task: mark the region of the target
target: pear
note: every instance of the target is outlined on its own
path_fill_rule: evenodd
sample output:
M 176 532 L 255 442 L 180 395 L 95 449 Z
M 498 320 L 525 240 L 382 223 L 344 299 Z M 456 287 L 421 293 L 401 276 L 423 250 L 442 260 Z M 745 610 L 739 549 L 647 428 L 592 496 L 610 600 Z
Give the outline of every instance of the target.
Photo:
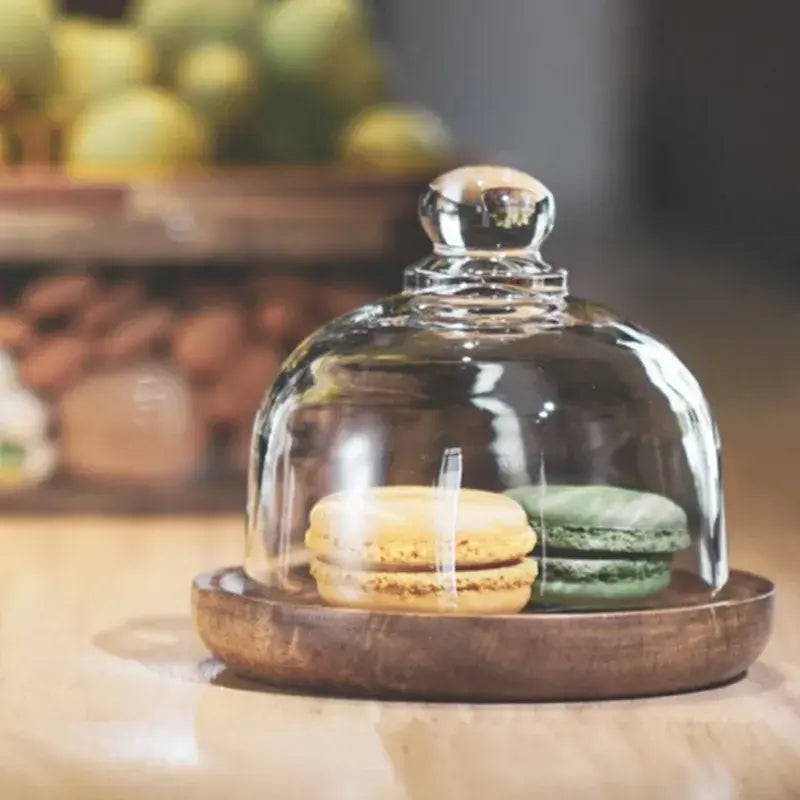
M 53 34 L 55 50 L 59 58 L 64 54 L 68 56 L 79 53 L 86 43 L 89 37 L 99 29 L 100 23 L 94 18 L 83 16 L 65 16 L 56 20 L 53 25 Z
M 220 41 L 243 45 L 248 44 L 254 38 L 253 31 L 258 12 L 262 5 L 262 0 L 135 0 L 132 6 L 130 16 L 133 23 L 152 43 L 167 73 L 171 74 L 174 64 L 186 50 L 198 44 L 210 41 Z
M 365 30 L 366 24 L 362 4 L 356 0 L 279 0 L 265 6 L 259 31 L 262 51 L 268 69 L 280 76 L 298 81 L 313 80 L 334 52 L 346 45 Z
M 55 51 L 53 37 L 53 8 L 49 0 L 0 0 L 0 71 L 23 102 L 37 105 L 52 88 L 55 68 Z
M 214 129 L 227 128 L 239 122 L 245 115 L 257 89 L 258 77 L 256 65 L 243 49 L 224 42 L 209 42 L 198 46 L 188 51 L 177 64 L 174 82 L 177 93 Z
M 178 98 L 165 90 L 148 87 L 136 87 L 120 95 L 89 106 L 76 120 L 66 136 L 65 159 L 69 173 L 81 178 L 118 180 L 168 177 L 178 170 L 203 163 L 207 158 L 209 143 L 203 124 L 189 107 Z
M 452 143 L 450 133 L 442 120 L 432 112 L 419 107 L 399 104 L 385 104 L 366 109 L 349 124 L 343 133 L 340 144 L 340 156 L 343 162 L 384 172 L 396 173 L 423 172 L 440 167 L 451 153 Z
M 156 57 L 151 44 L 135 29 L 120 25 L 101 25 L 80 19 L 63 21 L 57 25 L 55 31 L 59 70 L 59 97 L 67 107 L 77 112 L 90 103 L 117 95 L 134 86 L 148 84 L 153 80 L 156 72 Z

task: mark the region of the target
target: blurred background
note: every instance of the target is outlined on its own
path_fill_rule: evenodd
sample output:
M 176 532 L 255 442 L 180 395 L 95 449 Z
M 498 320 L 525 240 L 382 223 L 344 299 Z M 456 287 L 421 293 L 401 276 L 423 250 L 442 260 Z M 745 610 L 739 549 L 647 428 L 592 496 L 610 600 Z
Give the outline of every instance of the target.
M 697 373 L 717 413 L 724 441 L 732 528 L 746 509 L 788 529 L 800 508 L 788 488 L 789 454 L 799 445 L 800 337 L 797 215 L 800 179 L 799 52 L 794 41 L 800 7 L 790 2 L 610 0 L 436 0 L 132 0 L 0 0 L 0 339 L 3 394 L 0 398 L 0 507 L 20 511 L 110 510 L 149 511 L 241 508 L 251 416 L 284 355 L 316 326 L 400 285 L 402 267 L 428 250 L 415 219 L 416 195 L 430 177 L 458 163 L 495 160 L 531 171 L 556 193 L 559 221 L 544 256 L 570 270 L 572 291 L 606 303 L 665 338 Z

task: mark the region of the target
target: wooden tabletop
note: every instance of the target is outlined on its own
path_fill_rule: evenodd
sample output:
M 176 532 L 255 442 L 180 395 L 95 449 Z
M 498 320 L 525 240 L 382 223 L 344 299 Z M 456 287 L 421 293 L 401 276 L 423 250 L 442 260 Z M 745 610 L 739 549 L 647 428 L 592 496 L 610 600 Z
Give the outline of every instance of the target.
M 54 521 L 6 520 L 0 538 L 0 790 L 2 798 L 297 798 L 509 798 L 589 796 L 593 798 L 791 798 L 800 796 L 800 644 L 797 633 L 800 599 L 795 570 L 799 548 L 788 527 L 784 532 L 792 548 L 781 557 L 759 551 L 764 540 L 779 533 L 778 522 L 755 524 L 736 543 L 737 563 L 771 574 L 780 585 L 777 631 L 761 662 L 739 683 L 711 691 L 657 699 L 557 705 L 477 705 L 377 702 L 273 693 L 226 675 L 197 641 L 188 609 L 191 576 L 241 557 L 241 525 L 237 519 L 162 519 L 149 521 L 76 518 Z
M 0 520 L 0 797 L 123 800 L 127 798 L 292 798 L 338 800 L 441 800 L 477 798 L 721 798 L 800 798 L 800 492 L 796 485 L 796 457 L 800 448 L 797 314 L 793 297 L 763 296 L 740 285 L 738 306 L 712 301 L 681 307 L 657 282 L 644 288 L 654 296 L 655 324 L 695 366 L 718 412 L 725 448 L 727 503 L 733 565 L 772 577 L 779 587 L 775 633 L 761 661 L 738 683 L 706 692 L 645 700 L 543 705 L 480 705 L 385 702 L 314 697 L 271 692 L 228 676 L 210 659 L 195 635 L 189 612 L 190 582 L 195 573 L 242 561 L 242 524 L 238 518 L 9 518 Z

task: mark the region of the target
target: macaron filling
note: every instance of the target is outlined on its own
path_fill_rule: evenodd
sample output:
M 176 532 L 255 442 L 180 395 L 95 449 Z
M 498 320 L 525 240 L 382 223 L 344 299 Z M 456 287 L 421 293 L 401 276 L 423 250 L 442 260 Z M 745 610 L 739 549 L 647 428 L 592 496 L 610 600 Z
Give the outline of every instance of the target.
M 554 525 L 546 521 L 541 526 L 541 539 L 548 549 L 555 547 L 562 549 L 597 552 L 601 551 L 619 553 L 673 553 L 684 549 L 690 545 L 690 537 L 687 528 L 647 530 L 649 529 L 630 529 L 565 525 Z
M 342 589 L 349 588 L 364 592 L 398 595 L 446 595 L 453 592 L 505 590 L 523 588 L 532 584 L 537 574 L 537 565 L 534 559 L 522 559 L 510 565 L 494 566 L 477 570 L 471 569 L 457 571 L 453 573 L 355 570 L 314 559 L 311 563 L 311 573 L 319 583 L 332 580 Z
M 599 582 L 612 584 L 627 581 L 637 581 L 668 573 L 671 565 L 672 555 L 621 559 L 605 556 L 579 557 L 574 555 L 567 557 L 555 557 L 549 556 L 540 560 L 540 570 L 543 580 L 567 580 L 580 583 Z

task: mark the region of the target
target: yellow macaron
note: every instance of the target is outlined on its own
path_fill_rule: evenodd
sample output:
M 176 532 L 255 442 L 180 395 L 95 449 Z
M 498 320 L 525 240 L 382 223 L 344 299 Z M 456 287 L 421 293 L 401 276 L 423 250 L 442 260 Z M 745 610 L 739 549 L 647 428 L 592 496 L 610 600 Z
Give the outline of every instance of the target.
M 441 568 L 451 563 L 458 567 L 503 563 L 519 559 L 534 548 L 536 537 L 521 506 L 506 495 L 474 489 L 446 490 L 420 486 L 388 486 L 374 488 L 358 493 L 338 493 L 321 499 L 311 510 L 306 544 L 313 553 L 327 561 L 359 567 Z
M 505 495 L 473 489 L 446 490 L 421 486 L 389 486 L 331 495 L 320 500 L 311 511 L 305 541 L 313 556 L 311 570 L 321 597 L 331 604 L 380 609 L 466 613 L 501 613 L 518 611 L 528 603 L 536 573 L 536 562 L 525 557 L 533 548 L 537 539 L 521 506 Z

